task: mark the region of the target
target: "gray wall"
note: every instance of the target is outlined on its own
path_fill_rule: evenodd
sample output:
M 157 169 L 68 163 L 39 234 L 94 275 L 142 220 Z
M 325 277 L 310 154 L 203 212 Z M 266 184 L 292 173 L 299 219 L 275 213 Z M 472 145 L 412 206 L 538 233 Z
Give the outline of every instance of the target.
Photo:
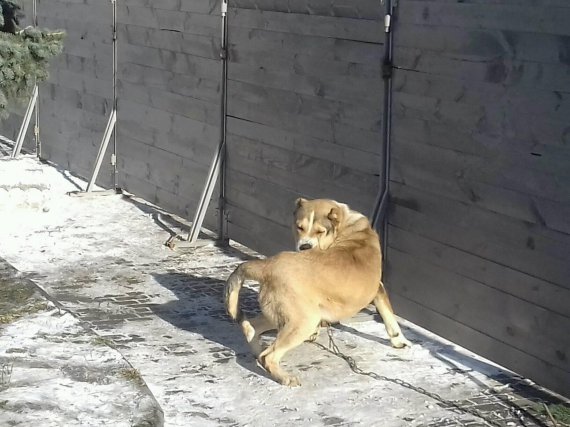
M 396 31 L 392 171 L 387 282 L 399 314 L 549 387 L 570 395 L 570 182 L 570 99 L 567 92 L 570 87 L 570 8 L 563 1 L 541 7 L 508 3 L 425 1 L 401 0 Z
M 325 1 L 312 2 L 309 8 L 305 2 L 291 2 L 284 0 L 238 0 L 230 2 L 229 19 L 230 58 L 228 84 L 228 178 L 229 232 L 231 237 L 267 254 L 292 247 L 290 224 L 294 201 L 298 196 L 338 198 L 367 213 L 372 210 L 379 183 L 383 87 L 380 70 L 383 51 L 382 14 L 380 2 L 369 0 L 331 2 Z

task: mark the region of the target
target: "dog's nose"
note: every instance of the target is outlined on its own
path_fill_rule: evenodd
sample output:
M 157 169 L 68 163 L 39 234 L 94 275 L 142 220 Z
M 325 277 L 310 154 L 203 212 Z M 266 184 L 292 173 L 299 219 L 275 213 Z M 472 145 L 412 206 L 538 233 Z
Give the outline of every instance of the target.
M 305 243 L 303 244 L 298 248 L 301 250 L 301 251 L 311 249 L 312 247 L 309 243 Z

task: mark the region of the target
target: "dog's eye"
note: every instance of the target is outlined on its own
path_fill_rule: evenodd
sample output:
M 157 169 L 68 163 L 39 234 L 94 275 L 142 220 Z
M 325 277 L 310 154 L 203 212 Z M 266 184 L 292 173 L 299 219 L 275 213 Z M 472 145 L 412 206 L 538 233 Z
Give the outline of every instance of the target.
M 298 232 L 299 231 L 304 231 L 304 229 L 302 225 L 297 225 Z
M 321 229 L 316 232 L 320 235 L 324 234 L 327 230 L 325 229 Z

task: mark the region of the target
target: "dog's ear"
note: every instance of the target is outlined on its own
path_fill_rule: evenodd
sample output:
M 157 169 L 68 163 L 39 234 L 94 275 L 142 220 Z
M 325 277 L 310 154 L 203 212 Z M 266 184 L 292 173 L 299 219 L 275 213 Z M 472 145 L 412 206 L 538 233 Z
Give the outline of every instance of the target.
M 333 207 L 327 216 L 336 229 L 339 225 L 341 221 L 342 210 L 338 207 Z
M 307 200 L 303 198 L 297 198 L 295 202 L 295 208 L 296 210 L 300 208 Z

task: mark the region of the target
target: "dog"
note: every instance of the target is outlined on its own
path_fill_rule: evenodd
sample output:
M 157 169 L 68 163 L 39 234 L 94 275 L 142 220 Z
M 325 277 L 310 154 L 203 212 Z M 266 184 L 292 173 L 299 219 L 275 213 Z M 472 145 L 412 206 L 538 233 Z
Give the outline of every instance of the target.
M 297 252 L 283 252 L 263 260 L 253 260 L 241 263 L 228 278 L 225 289 L 225 301 L 226 309 L 231 318 L 239 322 L 247 341 L 251 344 L 260 364 L 277 382 L 290 387 L 301 385 L 299 378 L 284 371 L 280 366 L 281 359 L 289 351 L 318 333 L 321 322 L 334 323 L 351 317 L 373 302 L 383 320 L 393 347 L 400 348 L 412 345 L 404 336 L 394 315 L 390 301 L 381 280 L 382 259 L 379 236 L 364 215 L 351 209 L 345 204 L 326 199 L 308 200 L 301 198 L 296 200 L 293 227 Z M 245 318 L 239 306 L 239 292 L 246 279 L 254 280 L 260 283 L 259 301 L 262 314 L 250 320 Z M 259 340 L 261 333 L 277 328 L 276 340 L 264 350 L 260 349 Z

